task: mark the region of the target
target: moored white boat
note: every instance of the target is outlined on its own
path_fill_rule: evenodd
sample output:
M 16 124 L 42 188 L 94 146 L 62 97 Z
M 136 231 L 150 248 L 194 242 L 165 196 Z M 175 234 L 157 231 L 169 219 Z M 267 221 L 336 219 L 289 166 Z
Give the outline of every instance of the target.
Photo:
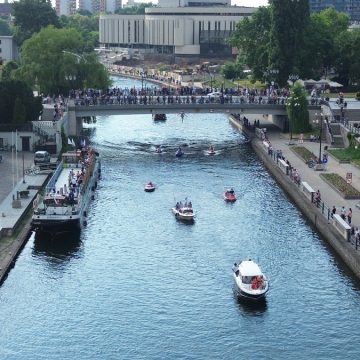
M 92 149 L 81 150 L 63 153 L 61 161 L 47 185 L 45 195 L 42 197 L 38 196 L 33 203 L 34 212 L 32 218 L 31 224 L 34 229 L 47 232 L 56 232 L 73 231 L 87 225 L 87 214 L 89 205 L 93 197 L 101 175 L 101 171 L 99 154 Z
M 195 214 L 192 207 L 192 203 L 190 202 L 185 202 L 185 204 L 182 204 L 182 202 L 177 202 L 175 206 L 175 207 L 172 208 L 172 211 L 176 218 L 183 221 L 189 222 L 193 222 L 195 217 Z
M 245 298 L 251 300 L 260 300 L 265 298 L 265 296 L 269 289 L 269 282 L 266 276 L 262 272 L 259 266 L 253 261 L 250 259 L 239 262 L 239 264 L 235 263 L 233 269 L 233 275 L 236 288 L 237 295 L 242 298 Z

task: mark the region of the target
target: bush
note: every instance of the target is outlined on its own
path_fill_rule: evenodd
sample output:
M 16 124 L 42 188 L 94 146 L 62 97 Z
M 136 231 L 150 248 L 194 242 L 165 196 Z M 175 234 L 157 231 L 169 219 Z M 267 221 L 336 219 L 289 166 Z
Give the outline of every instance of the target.
M 360 92 L 357 92 L 356 95 L 356 99 L 359 100 L 360 100 Z
M 291 149 L 302 158 L 305 163 L 311 159 L 316 159 L 316 155 L 310 151 L 306 148 L 302 146 L 296 146 Z
M 351 185 L 347 183 L 345 179 L 343 179 L 340 175 L 333 173 L 329 173 L 327 174 L 321 174 L 321 178 L 322 176 L 327 182 L 341 193 L 344 198 L 349 199 L 356 199 L 360 198 L 360 192 Z

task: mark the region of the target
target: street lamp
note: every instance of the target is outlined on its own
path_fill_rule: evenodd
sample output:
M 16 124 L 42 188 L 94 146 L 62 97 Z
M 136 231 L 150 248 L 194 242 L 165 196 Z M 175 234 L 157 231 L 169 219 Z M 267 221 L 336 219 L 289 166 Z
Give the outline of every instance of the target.
M 320 129 L 319 142 L 320 144 L 319 149 L 319 153 L 318 164 L 317 169 L 320 170 L 323 168 L 321 156 L 322 148 L 322 136 L 323 118 L 323 113 L 317 114 L 316 112 L 315 114 L 316 118 L 313 122 L 317 124 L 321 123 L 320 124 Z M 318 115 L 320 116 L 320 120 L 319 122 Z
M 272 79 L 275 79 L 271 81 L 271 85 L 274 86 L 274 81 L 277 77 L 278 73 L 279 75 L 279 70 L 277 69 L 270 69 L 269 72 L 271 75 Z
M 292 87 L 293 86 L 295 82 L 299 79 L 299 75 L 295 74 L 290 74 L 288 78 L 292 83 Z
M 142 92 L 143 94 L 143 90 L 144 78 L 144 72 L 141 72 L 141 76 L 142 86 Z

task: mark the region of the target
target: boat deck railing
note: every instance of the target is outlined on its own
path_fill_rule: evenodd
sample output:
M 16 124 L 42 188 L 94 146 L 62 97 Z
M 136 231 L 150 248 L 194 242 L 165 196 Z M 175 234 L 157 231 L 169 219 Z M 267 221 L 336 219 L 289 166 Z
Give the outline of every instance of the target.
M 55 187 L 56 182 L 63 168 L 63 161 L 61 161 L 59 165 L 56 169 L 54 173 L 49 181 L 47 186 L 46 187 L 46 193 L 50 193 Z

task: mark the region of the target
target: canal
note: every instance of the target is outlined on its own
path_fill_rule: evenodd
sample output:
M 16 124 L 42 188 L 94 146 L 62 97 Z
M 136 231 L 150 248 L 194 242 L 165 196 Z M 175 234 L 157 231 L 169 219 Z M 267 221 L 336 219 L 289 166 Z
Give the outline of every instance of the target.
M 48 245 L 33 233 L 0 291 L 0 359 L 9 359 L 225 359 L 339 359 L 359 357 L 357 326 L 360 320 L 359 285 L 317 235 L 258 160 L 244 137 L 231 127 L 225 114 L 188 115 L 183 119 L 174 113 L 164 122 L 154 123 L 150 115 L 100 117 L 89 129 L 91 140 L 102 156 L 102 179 L 90 211 L 88 224 L 79 237 L 72 240 L 58 238 L 58 245 Z M 238 301 L 233 293 L 232 263 L 245 258 L 256 259 L 272 282 L 265 305 L 254 306 Z M 197 216 L 194 225 L 186 225 L 175 220 L 170 210 L 175 202 L 186 198 L 191 199 Z M 233 204 L 225 204 L 221 194 L 227 186 L 235 187 L 239 200 Z M 155 193 L 145 193 L 142 188 L 151 179 L 157 186 Z M 174 154 L 179 144 L 185 150 L 184 158 L 176 159 Z M 206 156 L 206 150 L 211 143 L 219 153 L 215 156 Z M 119 80 L 119 86 L 133 86 L 133 81 Z M 163 145 L 164 153 L 160 155 L 154 152 L 156 145 Z

